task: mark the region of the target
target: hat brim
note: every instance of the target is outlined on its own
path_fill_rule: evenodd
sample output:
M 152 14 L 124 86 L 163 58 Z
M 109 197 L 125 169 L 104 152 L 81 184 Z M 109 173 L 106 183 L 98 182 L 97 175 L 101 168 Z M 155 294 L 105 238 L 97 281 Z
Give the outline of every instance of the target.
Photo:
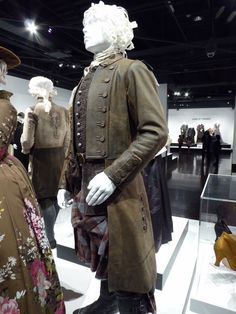
M 18 56 L 13 53 L 13 52 L 8 49 L 4 47 L 0 46 L 0 59 L 1 59 L 6 62 L 8 70 L 18 66 L 21 62 Z

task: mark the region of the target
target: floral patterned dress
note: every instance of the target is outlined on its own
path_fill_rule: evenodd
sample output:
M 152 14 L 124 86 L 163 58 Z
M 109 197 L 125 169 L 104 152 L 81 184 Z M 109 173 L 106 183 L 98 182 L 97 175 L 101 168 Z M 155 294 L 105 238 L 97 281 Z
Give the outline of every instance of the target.
M 21 163 L 13 157 L 8 155 L 0 161 L 0 314 L 33 314 L 50 313 L 61 314 L 65 313 L 65 309 L 63 297 L 54 262 L 48 240 L 45 233 L 44 224 L 39 212 L 39 207 L 34 195 L 31 184 L 25 171 Z

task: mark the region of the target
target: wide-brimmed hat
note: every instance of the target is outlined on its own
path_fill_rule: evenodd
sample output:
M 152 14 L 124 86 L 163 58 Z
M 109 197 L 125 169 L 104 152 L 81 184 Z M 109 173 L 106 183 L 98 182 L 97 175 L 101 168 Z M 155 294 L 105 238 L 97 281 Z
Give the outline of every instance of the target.
M 1 59 L 6 62 L 8 70 L 15 67 L 19 65 L 20 65 L 21 62 L 18 56 L 13 53 L 13 52 L 8 49 L 4 47 L 0 46 L 0 59 Z

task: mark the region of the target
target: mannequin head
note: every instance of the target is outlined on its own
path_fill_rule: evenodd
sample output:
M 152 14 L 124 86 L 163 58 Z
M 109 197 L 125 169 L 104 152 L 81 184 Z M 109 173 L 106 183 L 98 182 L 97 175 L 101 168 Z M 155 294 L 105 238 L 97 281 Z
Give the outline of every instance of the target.
M 85 48 L 89 51 L 95 54 L 100 53 L 108 49 L 112 50 L 115 52 L 123 52 L 126 50 L 130 50 L 134 47 L 132 42 L 133 36 L 133 28 L 137 27 L 136 22 L 130 22 L 127 12 L 124 8 L 113 5 L 106 5 L 101 1 L 97 4 L 92 4 L 90 8 L 84 13 L 83 26 Z
M 31 79 L 29 83 L 29 93 L 36 98 L 43 98 L 43 100 L 45 107 L 45 111 L 48 112 L 50 111 L 51 107 L 51 101 L 50 101 L 53 96 L 57 94 L 56 90 L 54 89 L 53 82 L 49 79 L 45 77 L 41 76 L 36 76 Z

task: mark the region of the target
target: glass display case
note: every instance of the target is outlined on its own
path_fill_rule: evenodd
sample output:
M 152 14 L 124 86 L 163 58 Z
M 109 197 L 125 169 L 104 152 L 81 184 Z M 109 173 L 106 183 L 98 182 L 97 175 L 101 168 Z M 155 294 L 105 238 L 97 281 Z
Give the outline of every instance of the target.
M 227 224 L 233 227 L 236 227 L 236 176 L 228 175 L 209 174 L 201 195 L 200 222 L 200 241 L 209 241 L 214 243 L 216 238 L 215 227 L 219 229 L 221 227 L 219 223 L 216 227 L 217 221 L 223 221 Z
M 225 250 L 222 251 L 222 246 L 229 245 L 222 242 L 220 254 L 220 264 L 216 267 L 216 255 L 215 242 L 218 234 L 222 233 L 228 227 L 231 233 L 236 235 L 236 176 L 228 175 L 209 174 L 201 195 L 199 243 L 197 267 L 195 282 L 194 292 L 191 298 L 190 308 L 193 313 L 218 314 L 225 314 L 236 313 L 236 271 L 231 268 L 225 257 Z M 236 236 L 234 244 L 236 253 Z M 236 259 L 236 254 L 234 258 Z

